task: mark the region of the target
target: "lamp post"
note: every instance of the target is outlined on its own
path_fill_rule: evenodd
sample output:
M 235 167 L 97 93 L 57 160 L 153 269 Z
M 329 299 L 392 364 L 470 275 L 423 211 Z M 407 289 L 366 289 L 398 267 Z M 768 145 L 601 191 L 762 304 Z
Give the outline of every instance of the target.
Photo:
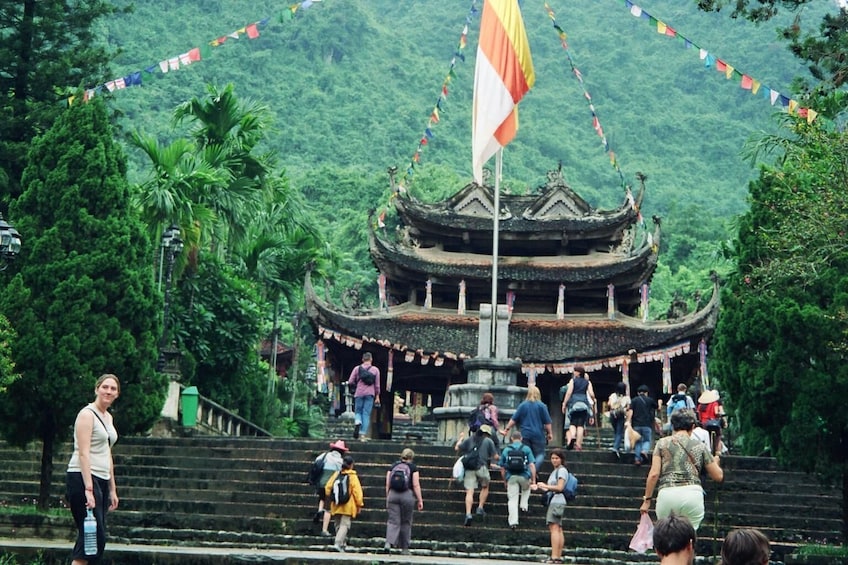
M 159 355 L 156 367 L 157 372 L 162 372 L 165 367 L 165 349 L 167 346 L 171 288 L 172 277 L 175 260 L 182 250 L 184 245 L 179 228 L 176 224 L 173 224 L 163 232 L 161 242 L 162 254 L 165 264 L 165 288 L 163 312 L 163 328 L 159 346 Z
M 0 270 L 4 270 L 8 267 L 8 262 L 14 260 L 20 251 L 21 247 L 21 238 L 19 232 L 10 224 L 4 220 L 2 214 L 0 214 L 0 256 L 3 260 L 2 266 L 0 266 Z

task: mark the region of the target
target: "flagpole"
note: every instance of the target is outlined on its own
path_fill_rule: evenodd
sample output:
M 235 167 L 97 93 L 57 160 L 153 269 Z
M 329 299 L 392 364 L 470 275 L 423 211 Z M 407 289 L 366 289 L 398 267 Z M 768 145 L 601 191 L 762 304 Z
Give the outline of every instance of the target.
M 492 326 L 490 350 L 491 357 L 495 357 L 496 352 L 497 334 L 497 307 L 498 267 L 499 245 L 499 214 L 500 206 L 499 202 L 500 186 L 500 182 L 502 174 L 502 169 L 503 147 L 496 152 L 495 173 L 494 200 L 493 229 L 492 276 L 491 302 L 492 306 Z

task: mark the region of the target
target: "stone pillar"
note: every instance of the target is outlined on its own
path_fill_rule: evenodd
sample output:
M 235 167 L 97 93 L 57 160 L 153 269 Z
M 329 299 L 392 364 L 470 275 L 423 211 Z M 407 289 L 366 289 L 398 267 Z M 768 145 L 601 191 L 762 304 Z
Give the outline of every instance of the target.
M 451 385 L 447 390 L 445 406 L 433 409 L 434 417 L 438 423 L 438 440 L 450 443 L 455 441 L 461 432 L 468 432 L 467 421 L 470 412 L 478 406 L 483 393 L 491 392 L 495 399 L 501 425 L 506 424 L 517 406 L 526 396 L 526 388 L 517 386 L 517 377 L 521 367 L 521 361 L 508 358 L 508 337 L 509 315 L 506 305 L 499 305 L 497 310 L 496 349 L 495 357 L 490 357 L 492 322 L 492 309 L 490 304 L 482 304 L 480 308 L 480 319 L 478 341 L 478 357 L 465 360 L 463 365 L 467 375 L 467 383 Z

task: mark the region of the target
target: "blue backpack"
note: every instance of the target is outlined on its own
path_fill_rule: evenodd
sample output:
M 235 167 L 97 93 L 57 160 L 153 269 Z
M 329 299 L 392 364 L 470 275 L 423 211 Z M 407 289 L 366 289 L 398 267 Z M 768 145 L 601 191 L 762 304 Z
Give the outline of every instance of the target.
M 671 397 L 671 403 L 670 410 L 669 414 L 673 413 L 681 409 L 687 408 L 687 395 L 680 393 L 678 393 Z
M 576 499 L 579 482 L 576 476 L 572 473 L 567 471 L 567 476 L 563 490 L 563 494 L 566 500 L 566 501 L 570 502 Z

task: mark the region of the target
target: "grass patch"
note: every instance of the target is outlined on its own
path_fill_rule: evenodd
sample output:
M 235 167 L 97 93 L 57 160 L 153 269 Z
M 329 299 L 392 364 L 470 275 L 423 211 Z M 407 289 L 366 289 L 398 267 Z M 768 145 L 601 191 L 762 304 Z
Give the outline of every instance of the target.
M 796 555 L 803 556 L 815 556 L 838 557 L 843 558 L 848 563 L 848 547 L 841 545 L 802 545 L 795 552 Z
M 46 510 L 41 510 L 34 504 L 11 504 L 6 501 L 0 503 L 0 515 L 41 515 L 61 517 L 69 515 L 70 511 L 66 508 L 50 508 Z M 0 560 L 0 565 L 7 565 L 4 561 Z
M 44 560 L 40 553 L 36 558 L 31 561 L 25 564 L 19 562 L 17 556 L 13 554 L 6 553 L 2 553 L 0 556 L 0 565 L 44 565 Z

